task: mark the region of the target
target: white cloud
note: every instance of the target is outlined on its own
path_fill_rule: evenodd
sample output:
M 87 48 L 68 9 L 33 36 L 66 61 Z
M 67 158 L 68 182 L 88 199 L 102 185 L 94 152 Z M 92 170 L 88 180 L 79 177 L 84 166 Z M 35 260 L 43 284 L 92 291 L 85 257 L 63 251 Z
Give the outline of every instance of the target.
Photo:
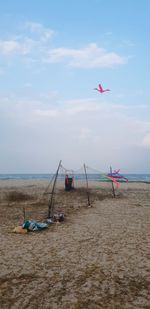
M 40 39 L 44 41 L 48 40 L 53 36 L 55 32 L 51 29 L 45 27 L 40 23 L 30 22 L 26 22 L 25 27 L 25 29 L 29 30 L 33 35 L 33 33 L 39 35 Z
M 73 100 L 61 102 L 59 97 L 49 93 L 50 94 L 38 94 L 22 98 L 12 94 L 4 97 L 0 97 L 0 123 L 1 141 L 1 148 L 3 151 L 3 159 L 0 166 L 4 168 L 5 157 L 6 153 L 14 157 L 13 161 L 16 167 L 18 160 L 27 166 L 27 159 L 29 164 L 37 159 L 37 167 L 35 164 L 35 171 L 39 171 L 39 166 L 43 166 L 43 161 L 47 169 L 50 163 L 50 158 L 57 161 L 61 157 L 64 162 L 72 164 L 80 164 L 85 160 L 90 165 L 93 161 L 95 166 L 102 166 L 111 164 L 116 167 L 120 167 L 123 162 L 136 161 L 136 155 L 137 149 L 142 149 L 143 154 L 150 145 L 150 123 L 133 119 L 132 114 L 131 106 L 128 107 L 120 104 L 107 103 L 107 101 L 100 103 L 98 99 L 87 98 L 80 100 Z M 137 153 L 139 160 L 141 155 Z
M 79 138 L 82 140 L 87 140 L 92 137 L 92 131 L 87 127 L 81 127 L 79 133 Z
M 90 98 L 85 99 L 69 100 L 65 102 L 66 112 L 69 115 L 74 115 L 84 113 L 94 113 L 98 112 L 105 118 L 106 114 L 107 116 L 108 117 L 112 112 L 114 116 L 114 114 L 122 113 L 122 115 L 124 111 L 128 110 L 128 107 L 124 105 L 119 104 L 108 104 L 106 103 L 108 102 L 104 101 L 99 104 L 99 101 L 96 99 Z
M 1 39 L 0 44 L 0 52 L 3 54 L 11 54 L 19 50 L 20 48 L 20 44 L 16 41 L 10 40 L 6 41 L 2 41 Z
M 0 53 L 4 55 L 11 55 L 15 54 L 26 55 L 31 53 L 34 51 L 35 55 L 39 50 L 42 54 L 42 48 L 46 42 L 46 41 L 50 39 L 54 33 L 54 31 L 48 28 L 45 28 L 42 24 L 38 23 L 31 22 L 27 22 L 24 26 L 21 35 L 14 35 L 10 38 L 6 40 L 0 40 Z
M 145 134 L 143 141 L 143 145 L 149 148 L 150 148 L 150 132 L 149 132 Z
M 132 117 L 131 120 L 131 126 L 132 130 L 134 130 L 139 134 L 141 133 L 142 134 L 146 133 L 149 129 L 150 131 L 150 121 L 144 121 L 137 119 L 136 119 Z
M 80 49 L 65 48 L 61 47 L 62 48 L 51 49 L 48 54 L 48 62 L 51 63 L 60 62 L 66 59 L 68 60 L 70 66 L 87 68 L 102 67 L 112 67 L 116 65 L 123 64 L 126 62 L 126 59 L 123 57 L 114 52 L 109 52 L 102 48 L 100 48 L 94 43 L 90 43 L 87 47 Z
M 22 30 L 21 34 L 16 34 L 12 36 L 6 40 L 0 40 L 0 53 L 6 56 L 10 56 L 16 54 L 22 56 L 28 56 L 28 59 L 32 60 L 32 62 L 37 61 L 45 62 L 50 64 L 53 63 L 59 63 L 64 62 L 68 65 L 72 67 L 81 68 L 87 68 L 112 67 L 126 63 L 127 59 L 124 57 L 113 51 L 108 51 L 101 47 L 100 47 L 95 43 L 91 43 L 84 47 L 75 49 L 76 48 L 68 48 L 62 47 L 54 48 L 50 48 L 51 40 L 55 32 L 51 29 L 44 27 L 42 24 L 33 22 L 26 22 Z
M 35 111 L 35 116 L 36 114 L 39 118 L 48 117 L 48 118 L 55 117 L 58 115 L 58 111 L 54 109 L 50 109 L 44 110 L 38 109 L 36 110 Z
M 34 41 L 28 38 L 26 38 L 22 41 L 20 41 L 16 39 L 6 40 L 0 40 L 0 53 L 4 55 L 8 55 L 19 54 L 25 55 L 30 53 L 34 45 Z

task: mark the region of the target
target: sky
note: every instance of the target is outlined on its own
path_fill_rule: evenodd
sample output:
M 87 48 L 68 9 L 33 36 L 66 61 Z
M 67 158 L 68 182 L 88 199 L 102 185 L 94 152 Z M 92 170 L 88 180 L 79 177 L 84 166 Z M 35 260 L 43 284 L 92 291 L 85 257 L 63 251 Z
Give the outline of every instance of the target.
M 99 171 L 108 172 L 110 165 L 115 169 L 121 169 L 121 173 L 150 173 L 150 63 L 149 59 L 150 51 L 149 31 L 150 27 L 150 0 L 144 0 L 78 0 L 74 1 L 70 0 L 5 0 L 0 3 L 0 173 L 48 173 L 56 171 L 60 159 L 67 169 L 77 170 L 85 164 Z M 100 93 L 94 89 L 100 83 L 105 89 L 110 88 L 109 92 Z

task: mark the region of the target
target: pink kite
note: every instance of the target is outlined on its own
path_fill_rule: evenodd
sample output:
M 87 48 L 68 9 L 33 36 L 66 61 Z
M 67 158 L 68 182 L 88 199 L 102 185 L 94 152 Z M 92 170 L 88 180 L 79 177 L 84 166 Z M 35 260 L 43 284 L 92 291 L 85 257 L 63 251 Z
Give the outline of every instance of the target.
M 125 179 L 123 180 L 128 181 L 128 179 L 122 175 L 119 174 L 120 168 L 119 170 L 115 170 L 107 175 L 108 176 L 112 177 L 116 179 Z
M 100 83 L 98 86 L 98 88 L 94 88 L 94 90 L 96 90 L 100 92 L 101 93 L 108 91 L 110 91 L 110 89 L 106 89 L 104 90 L 101 85 Z
M 122 180 L 122 179 L 126 181 L 128 181 L 128 179 L 122 175 L 119 174 L 120 169 L 116 170 L 112 171 L 114 172 L 110 171 L 112 172 L 108 173 L 106 177 L 112 181 L 116 186 L 117 190 L 119 187 L 119 185 L 118 180 Z

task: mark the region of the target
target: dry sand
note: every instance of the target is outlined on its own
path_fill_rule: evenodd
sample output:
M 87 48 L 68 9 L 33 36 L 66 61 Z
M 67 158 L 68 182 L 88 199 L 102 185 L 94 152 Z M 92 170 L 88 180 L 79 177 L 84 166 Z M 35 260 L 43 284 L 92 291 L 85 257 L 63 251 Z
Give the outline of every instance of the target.
M 30 232 L 25 235 L 15 234 L 11 231 L 23 221 L 23 207 L 25 207 L 26 215 L 29 219 L 42 220 L 47 217 L 48 205 L 48 195 L 42 195 L 49 184 L 45 181 L 0 181 L 0 266 L 0 308 L 30 308 L 75 309 L 79 308 L 88 309 L 104 308 L 109 309 L 150 309 L 150 303 L 150 184 L 125 183 L 120 185 L 120 190 L 116 198 L 111 197 L 111 183 L 90 182 L 90 199 L 93 207 L 88 208 L 85 186 L 79 182 L 75 184 L 75 191 L 65 192 L 63 183 L 59 183 L 55 198 L 55 208 L 65 213 L 65 223 L 53 224 L 46 230 L 39 232 Z

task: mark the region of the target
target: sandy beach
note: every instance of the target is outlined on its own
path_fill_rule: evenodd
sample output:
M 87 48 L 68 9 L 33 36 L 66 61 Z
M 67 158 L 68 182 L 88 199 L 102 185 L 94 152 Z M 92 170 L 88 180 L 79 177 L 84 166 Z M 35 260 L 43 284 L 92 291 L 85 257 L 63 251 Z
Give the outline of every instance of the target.
M 150 309 L 150 183 L 121 183 L 116 198 L 112 198 L 111 183 L 90 182 L 89 186 L 91 207 L 87 207 L 86 185 L 78 181 L 75 185 L 75 189 L 69 192 L 65 192 L 63 181 L 58 184 L 55 196 L 55 210 L 64 212 L 66 220 L 62 223 L 54 223 L 44 230 L 39 232 L 29 232 L 25 235 L 13 233 L 13 229 L 23 222 L 25 208 L 26 218 L 43 221 L 47 218 L 48 208 L 48 194 L 43 194 L 48 186 L 48 181 L 20 181 L 12 180 L 0 182 L 0 282 L 0 308 L 5 309 L 10 308 L 15 309 L 24 308 L 76 309 L 80 308 L 96 309 L 100 308 L 113 309 Z

